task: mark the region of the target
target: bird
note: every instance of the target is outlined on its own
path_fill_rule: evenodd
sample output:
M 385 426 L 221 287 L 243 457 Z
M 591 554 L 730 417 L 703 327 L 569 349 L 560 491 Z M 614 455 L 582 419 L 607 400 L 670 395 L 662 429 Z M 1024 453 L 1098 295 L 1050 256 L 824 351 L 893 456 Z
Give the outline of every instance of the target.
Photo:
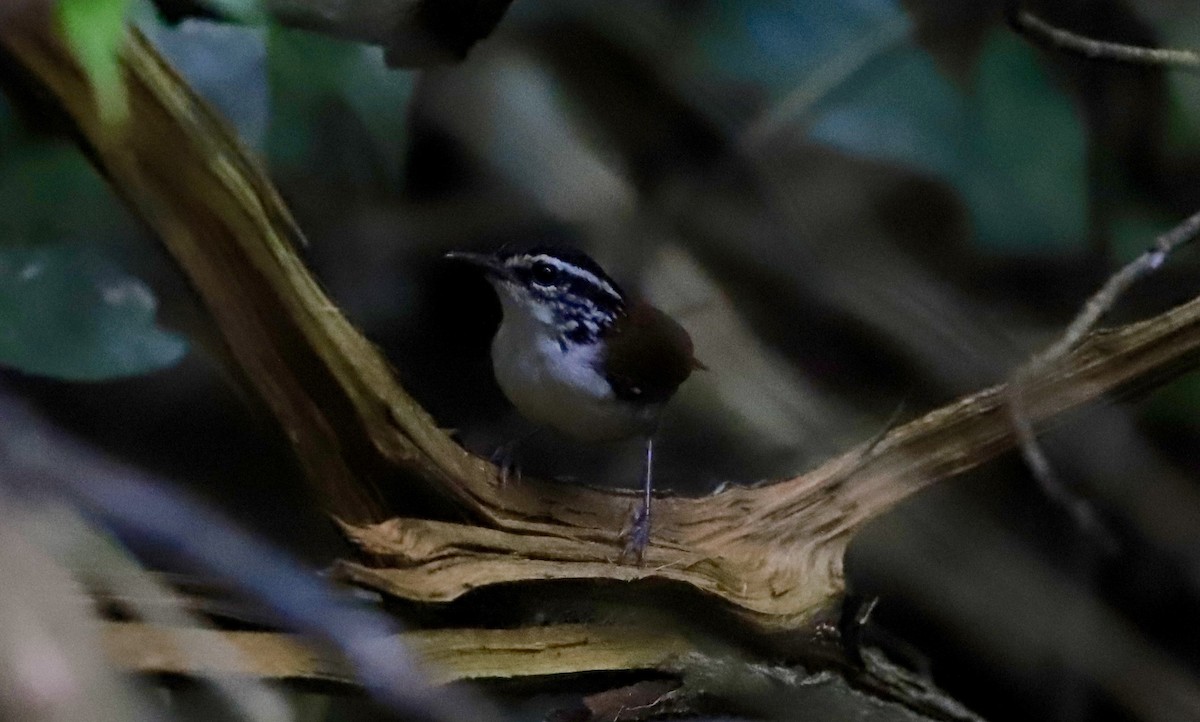
M 587 443 L 640 437 L 644 443 L 640 505 L 632 514 L 623 555 L 632 554 L 640 561 L 650 538 L 654 439 L 664 407 L 692 372 L 705 366 L 695 358 L 690 334 L 671 316 L 643 300 L 628 296 L 591 256 L 573 247 L 562 245 L 537 245 L 524 248 L 505 247 L 491 253 L 452 251 L 445 257 L 480 268 L 500 299 L 503 315 L 490 347 L 494 374 L 503 393 L 525 418 Z

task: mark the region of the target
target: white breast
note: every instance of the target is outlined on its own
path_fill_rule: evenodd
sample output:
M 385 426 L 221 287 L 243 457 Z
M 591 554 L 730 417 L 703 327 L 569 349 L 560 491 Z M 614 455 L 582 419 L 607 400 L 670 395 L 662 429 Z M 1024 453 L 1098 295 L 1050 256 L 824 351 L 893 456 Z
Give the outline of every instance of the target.
M 614 440 L 650 431 L 661 409 L 661 405 L 634 404 L 616 399 L 607 381 L 596 369 L 599 350 L 596 345 L 568 345 L 565 351 L 549 328 L 534 321 L 507 314 L 493 341 L 492 352 L 495 375 L 503 391 L 521 414 L 533 421 L 546 424 L 575 438 L 592 441 Z

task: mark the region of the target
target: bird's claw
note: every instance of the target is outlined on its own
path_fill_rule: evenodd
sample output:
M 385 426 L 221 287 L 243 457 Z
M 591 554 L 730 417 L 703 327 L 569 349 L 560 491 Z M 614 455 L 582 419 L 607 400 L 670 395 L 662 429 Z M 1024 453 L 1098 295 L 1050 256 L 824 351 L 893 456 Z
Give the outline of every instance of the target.
M 624 535 L 625 543 L 620 559 L 624 561 L 632 557 L 633 561 L 639 566 L 643 564 L 645 551 L 649 543 L 651 526 L 648 507 L 640 505 L 631 518 L 629 529 Z
M 510 480 L 520 482 L 522 477 L 521 470 L 516 458 L 515 448 L 516 442 L 509 442 L 499 446 L 491 455 L 490 460 L 497 468 L 500 488 L 506 487 Z

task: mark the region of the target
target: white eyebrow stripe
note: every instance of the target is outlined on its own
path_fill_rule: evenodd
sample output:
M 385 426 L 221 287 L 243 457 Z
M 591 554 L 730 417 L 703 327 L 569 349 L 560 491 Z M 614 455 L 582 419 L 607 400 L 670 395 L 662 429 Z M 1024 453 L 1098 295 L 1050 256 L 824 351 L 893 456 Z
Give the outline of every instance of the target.
M 581 278 L 600 288 L 607 293 L 618 300 L 622 300 L 621 294 L 608 282 L 585 269 L 552 256 L 541 254 L 531 258 L 530 263 L 545 262 L 576 277 Z

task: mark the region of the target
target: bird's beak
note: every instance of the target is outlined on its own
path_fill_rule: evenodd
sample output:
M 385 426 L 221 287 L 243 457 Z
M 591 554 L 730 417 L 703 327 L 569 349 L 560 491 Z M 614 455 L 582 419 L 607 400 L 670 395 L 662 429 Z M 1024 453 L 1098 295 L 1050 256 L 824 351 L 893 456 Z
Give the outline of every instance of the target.
M 452 251 L 445 254 L 445 259 L 464 262 L 482 269 L 489 278 L 512 280 L 512 272 L 492 255 L 470 252 Z

